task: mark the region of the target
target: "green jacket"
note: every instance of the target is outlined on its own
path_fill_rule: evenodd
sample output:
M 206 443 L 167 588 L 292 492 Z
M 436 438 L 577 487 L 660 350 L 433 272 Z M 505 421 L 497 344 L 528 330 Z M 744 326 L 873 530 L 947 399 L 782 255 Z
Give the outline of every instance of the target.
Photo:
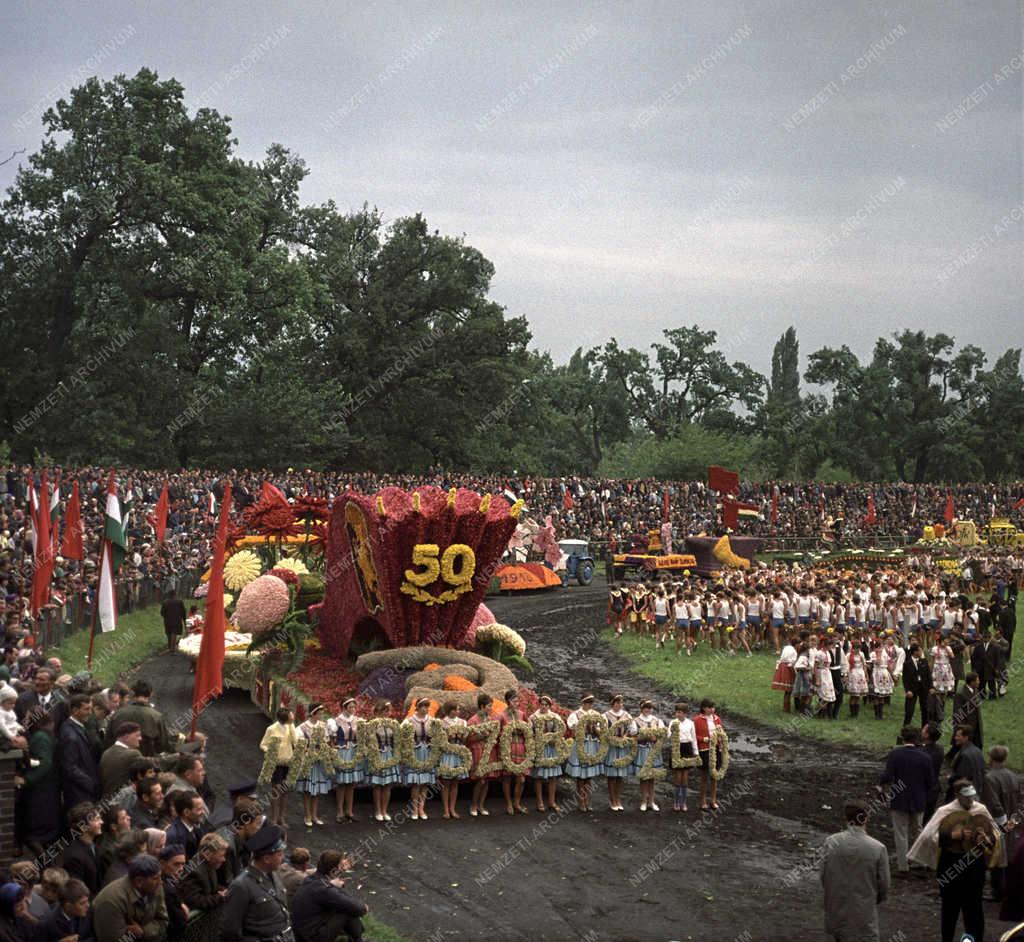
M 168 924 L 168 916 L 162 886 L 155 893 L 147 898 L 141 898 L 126 875 L 111 882 L 99 892 L 94 901 L 93 912 L 94 934 L 97 942 L 120 942 L 129 937 L 126 926 L 135 922 L 142 927 L 144 942 L 160 942 L 165 938 Z

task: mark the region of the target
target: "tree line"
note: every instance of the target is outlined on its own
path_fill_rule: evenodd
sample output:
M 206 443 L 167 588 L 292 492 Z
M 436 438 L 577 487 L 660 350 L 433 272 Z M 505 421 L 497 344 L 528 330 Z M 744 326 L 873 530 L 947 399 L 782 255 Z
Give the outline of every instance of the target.
M 1024 395 L 1019 348 L 1008 349 L 990 367 L 983 351 L 945 335 L 906 330 L 877 341 L 871 358 L 863 362 L 846 346 L 813 351 L 801 376 L 797 332 L 789 328 L 775 344 L 769 377 L 721 353 L 715 331 L 698 325 L 670 327 L 648 351 L 623 346 L 614 338 L 559 363 L 531 346 L 529 324 L 488 298 L 494 265 L 464 240 L 432 231 L 421 215 L 387 221 L 376 207 L 344 212 L 333 202 L 304 206 L 298 193 L 308 167 L 286 147 L 274 143 L 259 162 L 241 160 L 228 118 L 208 107 L 189 114 L 181 85 L 144 68 L 136 76 L 88 80 L 44 113 L 44 141 L 22 166 L 0 209 L 0 331 L 5 339 L 0 385 L 0 441 L 12 459 L 143 466 L 308 467 L 417 472 L 436 467 L 543 474 L 702 477 L 708 463 L 727 464 L 751 478 L 909 480 L 994 480 L 1020 477 L 1024 461 Z

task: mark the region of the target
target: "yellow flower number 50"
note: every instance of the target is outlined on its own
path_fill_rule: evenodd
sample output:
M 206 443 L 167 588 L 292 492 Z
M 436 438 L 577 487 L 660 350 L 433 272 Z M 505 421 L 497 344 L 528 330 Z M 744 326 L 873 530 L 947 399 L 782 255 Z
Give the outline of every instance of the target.
M 404 573 L 405 578 L 400 591 L 427 605 L 440 604 L 451 601 L 472 588 L 471 582 L 475 571 L 475 555 L 473 549 L 465 544 L 452 544 L 441 553 L 438 544 L 418 544 L 413 547 L 411 563 L 420 570 L 406 569 Z M 437 582 L 439 578 L 453 588 L 436 595 L 423 591 L 427 587 Z

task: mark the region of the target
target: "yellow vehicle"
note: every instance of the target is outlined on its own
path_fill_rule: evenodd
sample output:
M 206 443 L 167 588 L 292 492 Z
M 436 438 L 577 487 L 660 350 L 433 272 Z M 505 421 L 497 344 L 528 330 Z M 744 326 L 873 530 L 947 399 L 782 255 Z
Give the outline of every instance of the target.
M 1024 547 L 1024 534 L 1005 517 L 993 517 L 987 526 L 982 529 L 981 534 L 982 539 L 990 545 L 1008 548 L 1017 548 Z

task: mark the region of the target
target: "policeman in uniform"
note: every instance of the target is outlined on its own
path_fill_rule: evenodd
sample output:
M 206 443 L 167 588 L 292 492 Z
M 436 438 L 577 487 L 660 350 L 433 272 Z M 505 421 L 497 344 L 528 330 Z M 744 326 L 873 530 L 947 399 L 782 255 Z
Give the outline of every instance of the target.
M 286 845 L 281 828 L 273 825 L 265 825 L 245 842 L 245 847 L 252 855 L 252 863 L 231 883 L 223 906 L 219 935 L 222 942 L 294 942 L 285 890 L 277 873 L 283 862 Z

